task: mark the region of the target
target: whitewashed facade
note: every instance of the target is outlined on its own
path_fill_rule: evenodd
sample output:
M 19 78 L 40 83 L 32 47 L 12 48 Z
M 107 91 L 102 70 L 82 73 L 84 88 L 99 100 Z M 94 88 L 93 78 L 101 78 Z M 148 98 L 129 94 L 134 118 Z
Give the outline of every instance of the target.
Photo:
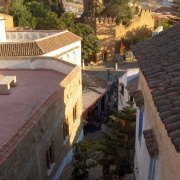
M 127 69 L 127 71 L 123 76 L 118 79 L 118 110 L 120 110 L 125 106 L 126 106 L 128 101 L 130 100 L 131 96 L 129 94 L 128 89 L 127 91 L 126 87 L 128 83 L 129 82 L 134 79 L 138 77 L 139 69 L 140 68 L 136 68 L 132 69 Z

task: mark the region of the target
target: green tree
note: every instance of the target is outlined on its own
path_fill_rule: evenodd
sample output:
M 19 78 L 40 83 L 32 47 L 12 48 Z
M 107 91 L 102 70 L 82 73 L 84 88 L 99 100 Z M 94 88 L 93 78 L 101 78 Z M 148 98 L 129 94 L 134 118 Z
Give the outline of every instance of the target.
M 82 50 L 81 48 L 82 55 L 82 59 L 85 60 L 89 58 L 91 56 L 95 54 L 100 51 L 100 44 L 99 40 L 96 36 L 93 29 L 88 25 L 80 23 L 75 23 L 75 19 L 76 15 L 74 13 L 71 13 L 67 14 L 62 14 L 60 18 L 61 21 L 65 23 L 63 25 L 64 29 L 67 29 L 72 32 L 81 37 L 82 37 Z
M 132 148 L 133 149 L 134 149 L 135 141 L 135 128 L 136 114 L 136 110 L 131 106 L 133 105 L 129 104 L 120 111 L 114 111 L 112 117 L 111 115 L 112 122 L 108 123 L 107 126 L 111 129 L 110 133 L 103 133 L 102 135 L 103 139 L 101 140 L 88 141 L 88 139 L 81 141 L 82 144 L 79 143 L 76 147 L 79 146 L 81 150 L 82 149 L 87 149 L 91 152 L 89 157 L 86 155 L 83 167 L 88 167 L 88 163 L 90 158 L 94 157 L 93 161 L 97 163 L 93 164 L 91 164 L 92 166 L 91 167 L 95 166 L 99 164 L 103 165 L 103 179 L 112 179 L 116 176 L 120 177 L 124 176 L 125 173 L 131 173 L 132 171 L 130 161 L 132 157 L 130 156 Z M 76 162 L 76 166 L 81 165 L 80 161 L 82 161 L 82 155 L 84 158 L 84 151 L 79 151 L 79 156 L 75 156 Z M 83 146 L 81 145 L 85 145 L 85 147 Z M 112 167 L 114 168 L 109 168 Z
M 170 27 L 172 27 L 172 23 L 168 21 L 169 22 L 165 22 L 157 23 L 154 28 L 155 29 L 159 26 L 163 26 L 163 30 L 165 30 L 169 28 Z
M 45 17 L 43 18 L 38 18 L 38 22 L 36 26 L 36 29 L 51 30 L 56 30 L 63 29 L 60 27 L 62 27 L 60 22 L 57 16 L 57 14 L 51 11 L 48 11 Z
M 174 5 L 172 7 L 175 13 L 176 17 L 169 17 L 171 21 L 174 21 L 172 22 L 176 23 L 180 21 L 180 0 L 173 0 Z
M 12 1 L 10 7 L 10 15 L 14 16 L 13 17 L 15 27 L 16 26 L 34 26 L 35 24 L 35 20 L 32 16 L 32 14 L 28 11 L 26 7 L 23 3 L 23 0 L 14 0 L 16 1 Z
M 65 24 L 59 19 L 57 14 L 56 13 L 51 11 L 51 9 L 47 6 L 45 6 L 42 2 L 38 2 L 32 1 L 34 2 L 30 2 L 26 3 L 26 6 L 29 12 L 31 12 L 32 16 L 35 18 L 36 24 L 35 29 L 49 30 L 53 29 L 56 30 L 65 28 L 66 27 L 62 25 Z
M 116 23 L 119 24 L 121 23 L 126 24 L 132 19 L 134 11 L 133 7 L 130 7 L 129 4 L 130 0 L 112 0 L 114 1 L 108 0 L 103 0 L 103 10 L 99 13 L 102 15 L 107 16 L 116 17 Z
M 76 28 L 74 32 L 76 34 L 82 37 L 82 59 L 85 60 L 87 59 L 91 56 L 95 54 L 100 51 L 100 44 L 99 40 L 95 35 L 94 31 L 89 25 L 78 23 L 77 25 L 76 23 Z
M 98 146 L 98 142 L 94 139 L 92 138 L 86 139 L 86 138 L 81 141 L 77 143 L 73 146 L 74 162 L 74 166 L 79 170 L 81 169 L 83 171 L 92 167 L 97 166 L 98 162 L 98 161 L 100 158 L 100 154 L 96 153 L 96 147 Z
M 48 10 L 44 5 L 42 2 L 31 1 L 33 2 L 28 2 L 25 4 L 28 11 L 30 11 L 33 17 L 38 18 L 46 17 L 48 12 Z

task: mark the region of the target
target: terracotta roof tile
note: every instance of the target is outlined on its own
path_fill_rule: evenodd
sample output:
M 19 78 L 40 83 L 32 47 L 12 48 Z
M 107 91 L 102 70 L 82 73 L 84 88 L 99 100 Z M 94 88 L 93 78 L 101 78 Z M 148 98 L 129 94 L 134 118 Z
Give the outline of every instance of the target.
M 36 41 L 39 46 L 43 51 L 43 52 L 47 53 L 63 47 L 76 42 L 81 40 L 82 39 L 78 36 L 70 32 L 66 31 L 66 32 L 61 33 L 57 35 L 50 36 Z
M 38 40 L 26 42 L 10 42 L 0 43 L 0 56 L 4 57 L 9 56 L 32 56 L 45 54 L 68 45 L 81 40 L 81 38 L 70 32 L 67 31 L 59 33 L 55 34 L 54 34 Z
M 131 47 L 134 54 L 138 61 L 140 69 L 144 75 L 149 87 L 152 91 L 153 99 L 159 113 L 159 115 L 163 122 L 166 126 L 175 123 L 180 120 L 179 108 L 180 106 L 180 23 L 178 23 L 171 28 L 170 28 L 162 32 L 146 41 L 139 43 Z M 179 140 L 173 139 L 171 138 L 175 136 L 170 136 L 173 143 L 178 152 L 180 146 Z M 167 130 L 169 135 L 168 128 Z
M 12 42 L 8 42 L 6 43 L 0 43 L 0 56 L 26 56 L 39 55 L 43 54 L 43 51 L 40 49 L 36 43 L 37 42 L 20 42 L 22 43 L 16 42 L 16 43 L 14 42 L 10 43 Z
M 88 110 L 91 107 L 100 99 L 101 99 L 104 94 L 108 91 L 109 86 L 108 86 L 106 81 L 103 80 L 93 76 L 91 76 L 85 73 L 83 73 L 82 76 L 83 95 L 82 97 L 83 101 L 83 113 L 85 114 Z
M 137 107 L 142 108 L 144 105 L 144 100 L 143 95 L 141 91 L 142 90 L 136 90 L 138 91 L 134 91 L 133 94 L 134 100 L 136 104 Z
M 94 76 L 89 75 L 85 73 L 82 73 L 82 86 L 85 87 L 98 87 L 105 88 L 107 89 L 108 87 L 107 82 L 101 79 Z
M 129 92 L 130 95 L 132 95 L 134 91 L 137 91 L 138 89 L 138 77 L 128 82 L 126 88 Z
M 144 130 L 143 133 L 147 149 L 149 154 L 151 158 L 155 157 L 158 152 L 158 149 L 156 140 L 153 132 L 152 129 L 146 129 L 148 130 Z

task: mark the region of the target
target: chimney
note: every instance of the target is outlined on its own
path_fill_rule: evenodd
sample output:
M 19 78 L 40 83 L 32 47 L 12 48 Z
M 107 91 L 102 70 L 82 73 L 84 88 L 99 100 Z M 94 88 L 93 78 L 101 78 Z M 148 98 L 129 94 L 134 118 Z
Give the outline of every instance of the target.
M 5 25 L 5 21 L 4 17 L 0 17 L 0 42 L 6 42 L 6 34 Z

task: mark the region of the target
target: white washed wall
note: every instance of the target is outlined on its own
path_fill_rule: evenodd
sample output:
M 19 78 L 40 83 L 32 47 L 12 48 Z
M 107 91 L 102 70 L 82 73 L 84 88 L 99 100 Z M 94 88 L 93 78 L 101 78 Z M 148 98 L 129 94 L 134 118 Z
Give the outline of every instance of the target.
M 75 66 L 76 65 L 67 64 L 69 63 L 64 63 L 64 61 L 57 59 L 49 57 L 35 57 L 33 58 L 13 58 L 15 59 L 3 58 L 5 59 L 0 58 L 0 69 L 49 69 L 57 71 L 65 74 L 69 74 Z
M 139 70 L 139 68 L 135 68 L 133 69 L 127 69 L 127 71 L 123 76 L 119 78 L 119 83 L 123 83 L 124 85 L 124 96 L 122 96 L 120 92 L 121 88 L 122 87 L 118 86 L 118 110 L 121 110 L 125 105 L 126 107 L 126 103 L 129 99 L 129 93 L 126 88 L 128 82 L 134 79 L 138 76 Z

